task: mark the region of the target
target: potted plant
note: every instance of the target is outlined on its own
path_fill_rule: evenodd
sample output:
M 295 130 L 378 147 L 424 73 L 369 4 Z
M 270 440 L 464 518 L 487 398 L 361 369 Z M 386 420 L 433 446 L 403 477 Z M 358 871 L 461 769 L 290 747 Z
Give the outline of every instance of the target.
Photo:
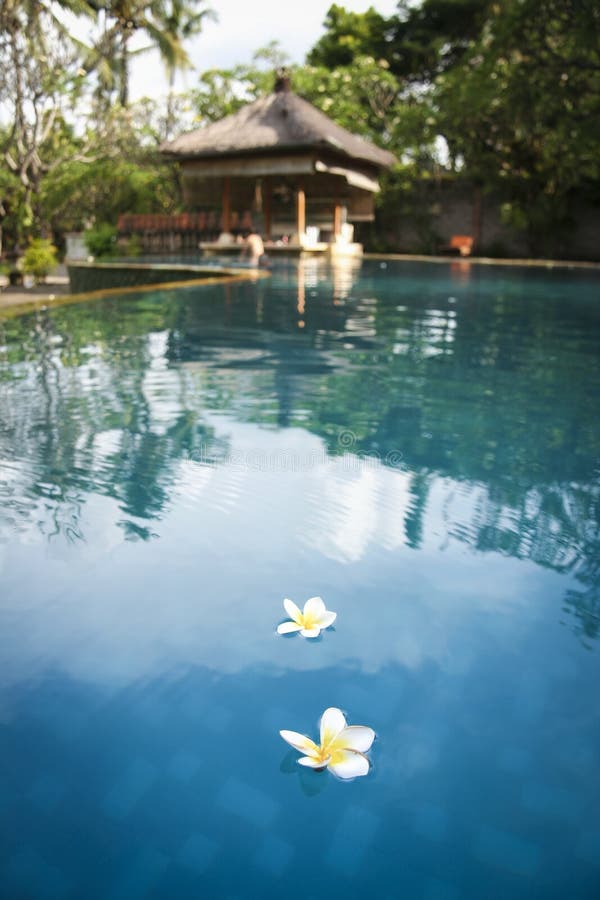
M 31 240 L 22 258 L 22 270 L 24 274 L 32 276 L 36 283 L 45 281 L 46 277 L 55 267 L 57 263 L 57 249 L 48 239 L 39 238 Z

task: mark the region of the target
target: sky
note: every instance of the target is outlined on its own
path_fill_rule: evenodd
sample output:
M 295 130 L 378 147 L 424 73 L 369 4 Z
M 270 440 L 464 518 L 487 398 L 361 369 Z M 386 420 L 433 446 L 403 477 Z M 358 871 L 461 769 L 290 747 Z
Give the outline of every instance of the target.
M 302 62 L 306 54 L 323 32 L 323 21 L 333 0 L 303 0 L 298 4 L 283 0 L 255 0 L 251 3 L 240 0 L 211 0 L 210 4 L 217 14 L 218 22 L 208 22 L 202 34 L 192 40 L 186 47 L 196 69 L 203 70 L 216 67 L 223 68 L 250 60 L 254 51 L 274 40 L 278 41 L 282 49 L 289 54 L 293 62 Z M 132 100 L 147 95 L 155 96 L 166 91 L 166 79 L 157 53 L 150 52 L 137 58 L 133 68 L 131 90 Z M 340 6 L 361 13 L 371 6 L 384 15 L 392 15 L 396 10 L 397 0 L 337 0 Z M 177 82 L 180 89 L 194 85 L 195 72 L 191 71 Z

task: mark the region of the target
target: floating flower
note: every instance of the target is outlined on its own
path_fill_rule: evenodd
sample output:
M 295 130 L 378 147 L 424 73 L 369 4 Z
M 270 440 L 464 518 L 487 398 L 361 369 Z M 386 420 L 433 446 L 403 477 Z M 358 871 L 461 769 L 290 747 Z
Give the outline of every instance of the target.
M 319 770 L 327 767 L 343 780 L 366 775 L 369 771 L 370 763 L 364 754 L 370 749 L 376 733 L 368 726 L 348 726 L 341 710 L 332 706 L 323 713 L 320 723 L 320 746 L 304 735 L 291 731 L 283 730 L 279 732 L 283 739 L 298 751 L 307 754 L 298 760 L 298 764 Z
M 280 624 L 277 629 L 278 634 L 285 634 L 299 631 L 303 637 L 313 638 L 318 636 L 321 630 L 330 627 L 337 617 L 336 613 L 327 610 L 323 601 L 320 597 L 312 597 L 306 601 L 303 612 L 293 601 L 284 598 L 283 605 L 291 620 Z

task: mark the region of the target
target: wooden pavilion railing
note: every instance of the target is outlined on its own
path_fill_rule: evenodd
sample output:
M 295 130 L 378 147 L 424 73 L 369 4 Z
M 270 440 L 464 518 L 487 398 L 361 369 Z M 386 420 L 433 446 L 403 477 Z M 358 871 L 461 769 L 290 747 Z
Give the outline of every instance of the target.
M 182 213 L 173 215 L 157 214 L 123 214 L 119 216 L 117 229 L 119 242 L 123 246 L 133 238 L 137 239 L 143 253 L 178 252 L 196 250 L 200 242 L 209 242 L 216 241 L 222 229 L 221 216 L 217 211 L 211 210 L 206 212 Z M 241 217 L 233 213 L 231 217 L 232 221 L 231 226 L 240 229 L 252 227 L 251 213 L 244 213 Z

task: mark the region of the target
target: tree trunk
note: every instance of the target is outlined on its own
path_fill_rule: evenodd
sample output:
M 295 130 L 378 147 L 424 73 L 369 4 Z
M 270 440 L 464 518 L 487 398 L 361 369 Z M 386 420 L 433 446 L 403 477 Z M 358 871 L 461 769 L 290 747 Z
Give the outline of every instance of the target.
M 119 71 L 120 84 L 119 99 L 120 105 L 124 108 L 128 108 L 129 98 L 129 65 L 128 42 L 128 35 L 123 33 L 121 43 L 121 50 L 119 64 L 120 73 Z
M 169 67 L 168 82 L 167 111 L 165 126 L 165 138 L 170 140 L 174 124 L 174 92 L 175 70 Z

